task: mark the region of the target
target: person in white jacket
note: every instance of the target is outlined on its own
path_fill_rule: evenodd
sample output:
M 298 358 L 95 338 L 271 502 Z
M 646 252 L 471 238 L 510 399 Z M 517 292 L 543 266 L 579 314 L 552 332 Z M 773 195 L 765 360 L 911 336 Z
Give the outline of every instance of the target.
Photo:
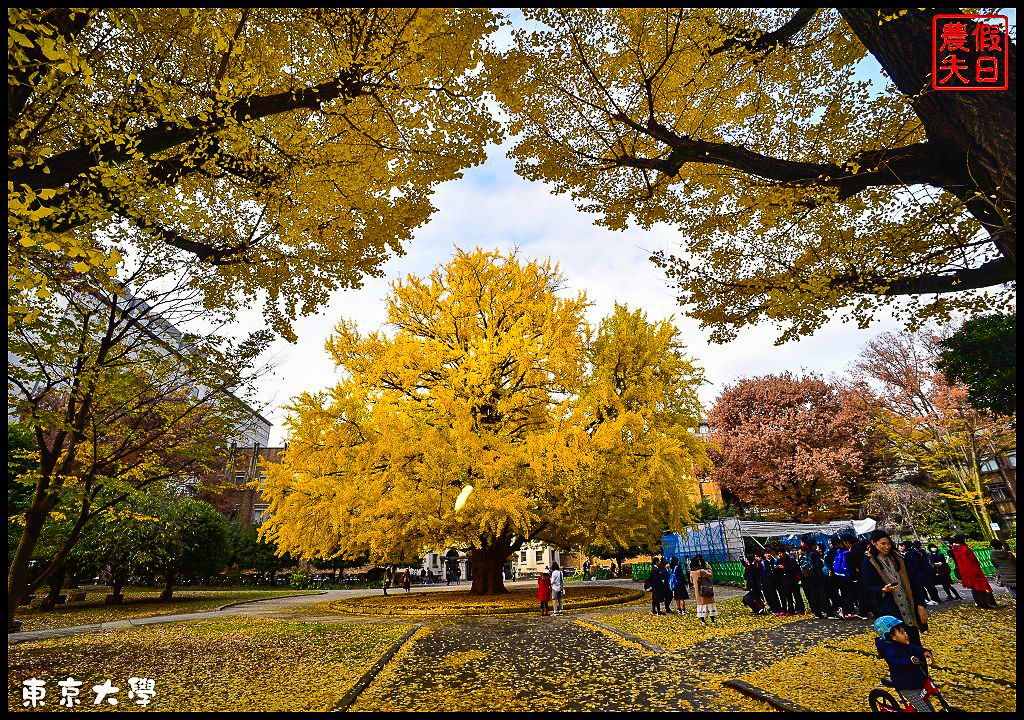
M 553 610 L 555 615 L 562 615 L 562 599 L 564 596 L 564 576 L 557 563 L 552 563 L 550 576 Z

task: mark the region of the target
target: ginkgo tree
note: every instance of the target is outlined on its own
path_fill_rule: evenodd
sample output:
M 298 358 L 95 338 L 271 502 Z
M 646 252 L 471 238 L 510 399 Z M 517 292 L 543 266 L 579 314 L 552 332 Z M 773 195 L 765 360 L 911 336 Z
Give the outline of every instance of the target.
M 341 322 L 326 346 L 344 376 L 336 387 L 295 398 L 289 419 L 290 443 L 281 463 L 269 465 L 262 495 L 271 504 L 260 532 L 282 551 L 304 559 L 367 556 L 374 562 L 414 560 L 427 550 L 458 546 L 471 554 L 474 593 L 503 593 L 502 566 L 511 553 L 535 538 L 562 547 L 596 544 L 619 547 L 657 540 L 663 529 L 687 523 L 693 469 L 707 463 L 704 445 L 693 433 L 699 411 L 696 391 L 703 374 L 684 354 L 677 331 L 669 322 L 649 323 L 641 312 L 619 307 L 592 332 L 584 320 L 585 296 L 560 297 L 561 274 L 550 263 L 524 262 L 518 256 L 479 251 L 462 253 L 427 277 L 395 282 L 387 304 L 390 330 L 361 335 L 351 323 Z M 467 486 L 473 489 L 458 510 L 455 502 Z
M 433 211 L 429 198 L 434 187 L 484 159 L 484 144 L 497 138 L 499 128 L 482 101 L 482 79 L 476 71 L 487 36 L 498 24 L 490 10 L 393 8 L 32 8 L 9 8 L 8 189 L 9 325 L 31 317 L 31 294 L 88 274 L 98 279 L 117 272 L 120 256 L 100 230 L 131 238 L 131 252 L 144 253 L 157 246 L 175 249 L 183 259 L 218 269 L 202 287 L 211 307 L 264 300 L 265 314 L 276 330 L 294 340 L 290 320 L 319 306 L 336 287 L 357 287 L 363 274 L 373 274 L 390 253 L 396 253 Z
M 665 223 L 680 229 L 680 251 L 655 253 L 652 259 L 666 270 L 682 304 L 722 343 L 746 326 L 771 321 L 781 330 L 780 342 L 812 332 L 839 313 L 866 326 L 880 307 L 897 308 L 913 324 L 1012 303 L 1015 274 L 1016 141 L 1015 42 L 1008 38 L 1009 88 L 1005 91 L 947 92 L 931 90 L 932 20 L 942 9 L 883 9 L 866 7 L 833 9 L 679 8 L 553 8 L 524 10 L 527 22 L 502 60 L 489 64 L 493 89 L 510 116 L 518 173 L 572 194 L 578 206 L 612 229 Z M 882 71 L 891 85 L 873 85 L 870 76 Z M 963 20 L 968 35 L 976 31 L 976 20 Z

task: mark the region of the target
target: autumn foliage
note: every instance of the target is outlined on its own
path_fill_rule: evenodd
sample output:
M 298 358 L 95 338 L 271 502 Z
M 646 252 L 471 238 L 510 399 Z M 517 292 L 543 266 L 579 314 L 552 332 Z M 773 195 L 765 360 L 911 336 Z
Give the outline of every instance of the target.
M 884 451 L 892 461 L 920 469 L 950 499 L 969 508 L 984 535 L 991 535 L 991 518 L 986 505 L 988 495 L 980 474 L 980 465 L 985 460 L 1015 447 L 1015 415 L 997 415 L 975 409 L 971 404 L 968 387 L 960 383 L 950 383 L 937 368 L 939 355 L 938 336 L 928 331 L 882 334 L 864 347 L 854 369 L 857 394 L 871 418 Z
M 523 11 L 530 25 L 515 32 L 515 44 L 491 70 L 494 91 L 510 115 L 519 174 L 571 194 L 578 207 L 612 229 L 668 223 L 682 233 L 680 253 L 658 252 L 653 259 L 665 269 L 683 305 L 723 343 L 747 324 L 774 323 L 786 340 L 813 332 L 838 313 L 865 322 L 897 296 L 912 296 L 912 316 L 948 320 L 952 310 L 975 312 L 1012 304 L 1015 275 L 1015 44 L 1009 39 L 1010 88 L 1003 92 L 921 92 L 931 86 L 928 44 L 936 9 L 885 9 L 860 7 L 832 9 L 732 8 L 533 8 Z M 885 72 L 886 83 L 873 84 L 863 70 L 873 67 Z
M 736 495 L 744 504 L 756 506 L 771 516 L 807 521 L 831 519 L 845 515 L 851 499 L 851 490 L 865 464 L 863 429 L 866 424 L 836 387 L 815 376 L 798 377 L 786 373 L 743 379 L 727 387 L 719 396 L 709 416 L 713 440 L 719 447 L 715 454 L 713 475 L 724 490 Z
M 8 180 L 8 240 L 11 311 L 16 319 L 29 311 L 26 296 L 78 276 L 116 274 L 123 252 L 105 238 L 105 229 L 128 242 L 131 253 L 166 247 L 196 265 L 213 268 L 203 287 L 208 305 L 238 302 L 228 290 L 238 291 L 243 303 L 264 292 L 266 320 L 278 331 L 294 340 L 289 321 L 323 303 L 332 288 L 357 287 L 432 214 L 431 189 L 484 159 L 483 145 L 498 138 L 498 126 L 482 103 L 482 83 L 475 73 L 484 37 L 497 26 L 490 10 L 430 8 L 13 8 L 9 9 Z
M 395 282 L 388 304 L 390 331 L 361 335 L 353 325 L 342 322 L 327 345 L 344 378 L 336 387 L 296 398 L 290 418 L 291 440 L 282 464 L 269 466 L 264 496 L 272 503 L 262 532 L 295 557 L 369 556 L 372 561 L 413 560 L 429 548 L 464 547 L 472 553 L 474 592 L 502 592 L 502 562 L 525 542 L 536 538 L 563 547 L 597 543 L 620 547 L 657 540 L 663 527 L 687 521 L 689 484 L 685 472 L 706 461 L 702 444 L 689 430 L 696 426 L 698 371 L 682 354 L 676 330 L 667 323 L 649 324 L 641 314 L 620 307 L 591 334 L 584 320 L 585 296 L 561 297 L 559 271 L 550 265 L 479 251 L 462 253 L 427 277 Z M 466 484 L 474 487 L 464 507 L 456 511 L 455 500 Z

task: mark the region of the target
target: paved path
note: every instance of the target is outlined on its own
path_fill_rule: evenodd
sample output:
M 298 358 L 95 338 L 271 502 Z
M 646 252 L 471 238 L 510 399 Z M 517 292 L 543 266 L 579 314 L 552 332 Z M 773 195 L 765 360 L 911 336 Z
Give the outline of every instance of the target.
M 271 598 L 242 602 L 220 610 L 164 615 L 69 627 L 26 631 L 8 634 L 8 645 L 39 640 L 147 625 L 162 624 L 220 617 L 239 616 L 266 617 L 294 621 L 346 623 L 386 622 L 386 618 L 362 616 L 346 616 L 335 613 L 311 614 L 307 607 L 344 598 L 382 595 L 382 590 L 359 589 L 355 590 L 329 590 L 317 595 L 309 595 Z M 415 592 L 447 592 L 468 590 L 469 582 L 450 586 L 443 584 L 416 587 Z M 601 585 L 639 587 L 629 579 L 610 581 L 601 581 L 594 584 Z M 508 588 L 533 587 L 535 580 L 505 583 Z M 406 617 L 397 621 L 408 623 L 410 618 Z M 399 588 L 398 593 L 404 592 Z
M 488 711 L 549 711 L 723 710 L 735 709 L 688 668 L 667 663 L 665 656 L 636 647 L 629 647 L 609 635 L 578 624 L 571 615 L 552 617 L 486 617 L 431 623 L 428 631 L 417 634 L 410 644 L 358 699 L 351 710 L 471 711 L 486 707 Z

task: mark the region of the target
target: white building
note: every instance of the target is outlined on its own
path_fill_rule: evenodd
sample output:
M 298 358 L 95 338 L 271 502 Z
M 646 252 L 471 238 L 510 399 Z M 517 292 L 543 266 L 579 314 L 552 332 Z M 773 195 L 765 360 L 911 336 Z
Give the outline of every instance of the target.
M 534 577 L 544 571 L 549 571 L 553 562 L 562 565 L 562 553 L 556 549 L 541 542 L 535 541 L 526 544 L 506 561 L 504 571 L 506 580 Z M 457 570 L 461 582 L 472 578 L 472 559 L 464 552 L 451 547 L 442 552 L 426 552 L 421 567 L 422 571 L 431 573 L 436 582 L 447 580 L 449 571 Z

